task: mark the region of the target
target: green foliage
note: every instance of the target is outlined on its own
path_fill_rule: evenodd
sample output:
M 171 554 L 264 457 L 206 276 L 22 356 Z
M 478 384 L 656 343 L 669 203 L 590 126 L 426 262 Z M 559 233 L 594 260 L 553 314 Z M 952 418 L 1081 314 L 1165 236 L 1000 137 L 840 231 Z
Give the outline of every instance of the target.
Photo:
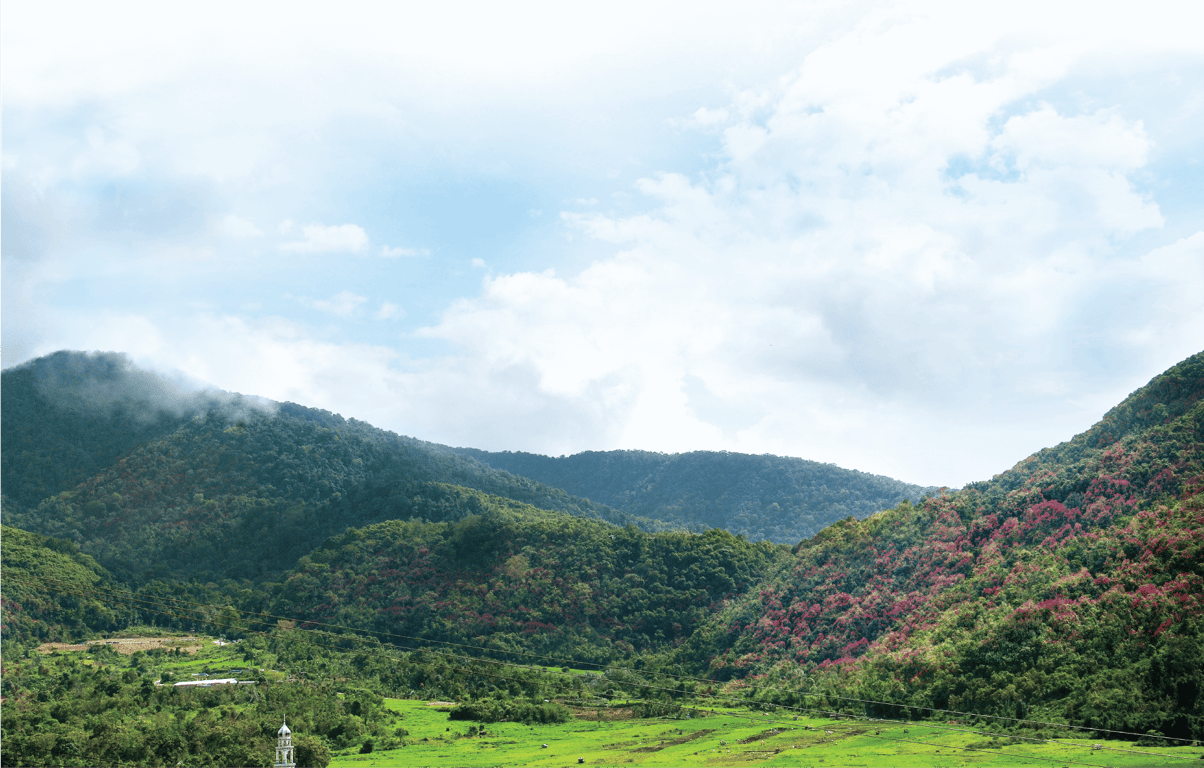
M 319 738 L 313 737 L 306 734 L 298 734 L 293 737 L 295 759 L 298 766 L 308 768 L 326 768 L 332 760 L 332 754 L 324 741 Z M 369 741 L 365 743 L 373 743 Z
M 925 488 L 880 476 L 797 458 L 704 451 L 676 454 L 630 451 L 588 452 L 557 458 L 521 452 L 489 452 L 472 449 L 459 449 L 463 454 L 512 473 L 531 478 L 633 515 L 662 520 L 690 529 L 723 528 L 751 539 L 793 544 L 844 517 L 864 518 L 907 499 L 915 502 L 937 488 Z
M 0 526 L 0 555 L 4 588 L 0 608 L 0 631 L 3 635 L 6 655 L 10 647 L 23 646 L 49 641 L 69 642 L 94 637 L 98 632 L 116 629 L 131 622 L 134 613 L 129 609 L 113 606 L 90 597 L 90 590 L 96 586 L 113 587 L 108 574 L 91 557 L 81 554 L 75 545 L 7 526 Z M 68 589 L 48 587 L 44 579 L 51 579 Z
M 469 720 L 487 723 L 506 722 L 519 722 L 525 724 L 548 724 L 568 722 L 571 718 L 571 712 L 567 707 L 555 702 L 527 701 L 509 698 L 501 699 L 489 698 L 456 706 L 450 711 L 449 720 Z
M 114 654 L 104 658 L 92 651 L 90 661 L 77 654 L 31 658 L 13 666 L 6 659 L 6 677 L 17 677 L 16 683 L 8 687 L 3 712 L 3 761 L 5 765 L 176 765 L 271 765 L 282 712 L 293 730 L 298 765 L 326 766 L 332 759 L 331 749 L 355 748 L 368 739 L 396 745 L 397 719 L 378 695 L 367 690 L 301 681 L 203 687 L 179 687 L 155 684 L 156 672 L 140 665 L 141 659 Z M 271 641 L 262 642 L 259 651 L 271 647 Z
M 678 652 L 687 664 L 709 659 L 710 672 L 725 678 L 765 672 L 779 686 L 814 692 L 831 706 L 842 706 L 843 698 L 896 702 L 898 706 L 858 705 L 867 715 L 894 715 L 937 708 L 1066 722 L 1139 733 L 1149 730 L 1184 739 L 1204 738 L 1204 493 L 1204 401 L 1204 353 L 1168 371 L 1109 414 L 1105 421 L 1069 442 L 1036 454 L 993 480 L 889 510 L 864 521 L 844 520 L 798 546 L 793 567 L 747 594 L 705 626 Z
M 55 358 L 55 387 L 38 382 L 38 364 L 4 372 L 5 520 L 44 535 L 3 528 L 4 758 L 39 764 L 159 762 L 154 734 L 168 733 L 162 755 L 196 754 L 216 763 L 255 764 L 252 741 L 259 701 L 212 700 L 204 709 L 236 714 L 183 714 L 162 696 L 209 696 L 147 687 L 147 674 L 168 668 L 148 653 L 132 664 L 135 679 L 26 667 L 30 644 L 43 639 L 76 639 L 134 624 L 217 631 L 241 638 L 246 663 L 287 670 L 292 679 L 340 681 L 335 703 L 302 716 L 318 762 L 335 750 L 386 750 L 402 736 L 379 716 L 381 694 L 478 703 L 656 695 L 669 708 L 703 687 L 756 699 L 909 719 L 944 709 L 1192 739 L 1204 739 L 1204 359 L 1201 353 L 1158 377 L 1077 438 L 1036 454 L 995 478 L 858 519 L 866 510 L 823 491 L 825 470 L 730 455 L 595 454 L 576 461 L 598 475 L 571 492 L 609 494 L 621 512 L 485 465 L 454 452 L 288 403 L 267 412 L 230 397 L 172 402 L 167 389 L 116 366 L 95 368 Z M 699 533 L 644 531 L 666 527 L 637 513 L 708 525 L 718 521 L 773 538 L 802 518 L 766 528 L 778 509 L 801 509 L 819 499 L 842 516 L 792 551 L 714 529 Z M 590 676 L 492 664 L 467 655 L 539 665 L 607 668 Z M 299 628 L 270 628 L 242 612 L 265 610 L 303 620 Z M 376 638 L 306 628 L 315 620 L 371 630 Z M 571 461 L 521 458 L 572 479 Z M 709 675 L 727 686 L 668 679 L 666 672 Z M 94 651 L 97 669 L 118 665 L 110 651 Z M 185 722 L 210 739 L 193 751 Z M 279 698 L 308 686 L 267 686 Z M 430 640 L 465 646 L 436 654 Z M 128 608 L 101 601 L 102 593 L 123 597 Z
M 2 373 L 5 511 L 7 523 L 75 543 L 118 577 L 129 582 L 271 578 L 330 536 L 349 528 L 388 519 L 416 517 L 439 521 L 472 512 L 462 498 L 442 499 L 442 484 L 454 484 L 572 515 L 658 529 L 664 524 L 631 516 L 491 467 L 438 445 L 399 436 L 341 416 L 288 403 L 266 403 L 223 393 L 184 394 L 118 356 L 60 353 Z
M 139 445 L 173 431 L 191 413 L 205 407 L 204 398 L 184 394 L 165 380 L 135 369 L 123 355 L 61 352 L 3 371 L 3 396 L 0 400 L 0 440 L 4 447 L 0 459 L 0 476 L 6 500 L 6 512 L 36 506 L 42 499 L 75 486 Z
M 623 528 L 537 509 L 463 488 L 443 487 L 441 499 L 460 499 L 460 505 L 479 514 L 456 515 L 455 522 L 392 521 L 343 532 L 306 557 L 275 591 L 271 612 L 411 637 L 483 646 L 501 657 L 525 661 L 527 652 L 604 664 L 636 652 L 667 648 L 684 641 L 716 606 L 750 588 L 767 569 L 786 561 L 786 551 L 765 543 L 753 544 L 724 531 L 649 534 L 630 526 Z

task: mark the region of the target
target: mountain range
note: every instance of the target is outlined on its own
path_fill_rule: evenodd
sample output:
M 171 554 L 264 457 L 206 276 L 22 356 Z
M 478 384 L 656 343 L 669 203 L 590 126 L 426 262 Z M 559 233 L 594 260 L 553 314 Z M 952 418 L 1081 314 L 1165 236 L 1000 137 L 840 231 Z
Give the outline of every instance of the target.
M 833 707 L 920 717 L 944 709 L 1196 739 L 1204 736 L 1204 352 L 1186 359 L 1129 396 L 1092 428 L 997 475 L 959 490 L 931 489 L 799 459 L 703 452 L 674 455 L 619 451 L 556 458 L 439 446 L 304 406 L 187 387 L 136 368 L 121 356 L 62 352 L 3 372 L 4 569 L 7 576 L 45 567 L 135 594 L 189 595 L 234 613 L 260 611 L 433 642 L 457 642 L 504 660 L 549 655 L 574 663 L 685 671 L 727 691 L 784 703 L 819 697 Z M 34 590 L 5 589 L 5 643 L 91 633 L 127 621 L 171 621 L 149 615 L 127 616 Z

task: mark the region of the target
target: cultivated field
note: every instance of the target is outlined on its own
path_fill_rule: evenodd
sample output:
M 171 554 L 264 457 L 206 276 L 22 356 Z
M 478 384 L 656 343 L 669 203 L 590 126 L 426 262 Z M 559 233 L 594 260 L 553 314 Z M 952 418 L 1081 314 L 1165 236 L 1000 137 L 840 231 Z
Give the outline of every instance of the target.
M 577 720 L 561 725 L 529 726 L 513 723 L 484 724 L 485 736 L 468 736 L 477 723 L 448 720 L 446 709 L 430 707 L 426 703 L 388 699 L 388 706 L 403 714 L 410 745 L 395 750 L 336 757 L 331 768 L 385 766 L 575 766 L 581 758 L 587 766 L 811 766 L 829 768 L 844 766 L 1105 766 L 1203 766 L 1204 747 L 1142 748 L 1127 742 L 1073 740 L 1056 743 L 1017 743 L 1004 736 L 994 737 L 949 724 L 917 724 L 889 727 L 863 722 L 761 714 L 735 710 L 700 711 L 688 719 Z
M 158 648 L 176 648 L 189 653 L 196 653 L 205 641 L 199 638 L 191 637 L 138 637 L 95 640 L 82 644 L 46 643 L 38 646 L 37 651 L 43 653 L 73 651 L 85 651 L 98 645 L 105 645 L 122 654 L 131 655 L 139 651 L 146 651 Z

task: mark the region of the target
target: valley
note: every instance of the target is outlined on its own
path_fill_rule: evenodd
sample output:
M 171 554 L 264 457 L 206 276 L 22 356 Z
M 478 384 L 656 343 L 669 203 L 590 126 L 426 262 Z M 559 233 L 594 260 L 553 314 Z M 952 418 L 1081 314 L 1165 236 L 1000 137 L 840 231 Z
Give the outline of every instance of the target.
M 364 691 L 337 691 L 323 680 L 294 681 L 278 670 L 247 666 L 246 656 L 259 657 L 264 645 L 256 642 L 224 644 L 210 636 L 163 638 L 152 644 L 170 648 L 173 638 L 191 653 L 113 651 L 115 643 L 146 644 L 141 637 L 123 632 L 124 637 L 97 642 L 86 649 L 42 648 L 28 663 L 45 667 L 39 676 L 105 681 L 88 698 L 105 703 L 107 711 L 158 713 L 86 732 L 71 728 L 72 719 L 46 688 L 34 683 L 35 697 L 52 716 L 37 738 L 22 738 L 23 725 L 40 711 L 36 704 L 8 721 L 18 740 L 7 748 L 25 764 L 63 764 L 81 746 L 109 761 L 152 764 L 174 745 L 195 744 L 199 763 L 222 764 L 253 759 L 252 753 L 237 751 L 238 736 L 261 731 L 267 739 L 276 726 L 268 712 L 290 688 L 316 688 L 346 713 L 341 719 L 324 710 L 322 698 L 287 697 L 297 742 L 306 758 L 328 760 L 330 766 L 468 766 L 585 765 L 714 766 L 768 765 L 935 766 L 993 766 L 1059 764 L 1114 766 L 1181 765 L 1182 761 L 1204 757 L 1204 747 L 1142 746 L 1131 742 L 1046 732 L 1038 737 L 994 724 L 947 720 L 901 722 L 861 717 L 842 717 L 802 707 L 687 701 L 671 713 L 639 717 L 640 699 L 584 700 L 580 697 L 560 699 L 570 716 L 562 723 L 518 722 L 479 723 L 452 718 L 456 702 L 371 697 Z M 174 681 L 201 683 L 240 675 L 255 688 L 222 685 L 189 688 Z M 362 727 L 365 738 L 357 744 L 323 751 L 323 746 L 351 743 L 346 734 Z M 130 678 L 158 675 L 152 690 Z M 321 742 L 310 739 L 314 730 L 328 728 Z M 18 662 L 15 674 L 26 674 L 26 662 Z
M 405 437 L 327 412 L 230 393 L 190 392 L 113 356 L 64 352 L 3 372 L 3 760 L 5 765 L 267 765 L 283 710 L 314 765 L 358 765 L 606 765 L 1134 765 L 1179 764 L 1204 752 L 1204 352 L 1183 361 L 1132 394 L 1089 430 L 962 490 L 933 489 L 801 460 L 721 454 L 598 453 L 558 459 L 450 448 Z M 255 684 L 192 688 L 173 683 L 228 674 Z

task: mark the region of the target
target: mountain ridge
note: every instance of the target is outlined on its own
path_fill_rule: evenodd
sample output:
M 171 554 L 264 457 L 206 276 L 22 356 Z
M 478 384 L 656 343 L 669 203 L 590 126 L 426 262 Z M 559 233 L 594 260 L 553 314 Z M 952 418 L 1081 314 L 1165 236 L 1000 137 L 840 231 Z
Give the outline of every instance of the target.
M 791 545 L 846 517 L 864 518 L 907 499 L 913 502 L 939 488 L 923 487 L 882 476 L 793 457 L 709 451 L 667 454 L 644 451 L 589 451 L 558 458 L 522 452 L 491 452 L 459 447 L 458 451 L 500 469 L 532 478 L 629 513 L 685 525 L 702 524 L 731 531 L 754 540 L 766 539 Z
M 990 480 L 900 503 L 861 520 L 848 516 L 789 548 L 721 531 L 643 531 L 618 511 L 488 466 L 445 447 L 430 448 L 335 415 L 284 403 L 271 415 L 253 409 L 235 418 L 219 409 L 191 417 L 78 484 L 5 517 L 76 543 L 111 574 L 155 595 L 193 589 L 232 612 L 268 610 L 303 620 L 343 621 L 371 632 L 401 632 L 420 642 L 463 642 L 509 659 L 536 653 L 707 678 L 727 694 L 868 716 L 917 717 L 951 711 L 1190 739 L 1204 739 L 1204 352 L 1159 374 L 1082 433 L 1024 459 Z M 35 442 L 29 429 L 16 431 L 19 453 L 5 471 L 18 479 L 29 456 L 71 456 Z M 6 454 L 12 422 L 6 396 L 4 419 Z M 565 509 L 539 509 L 528 498 Z M 51 466 L 46 482 L 65 475 Z
M 804 674 L 813 690 L 862 690 L 861 698 L 893 701 L 927 709 L 965 710 L 1008 717 L 1064 720 L 1137 733 L 1152 731 L 1199 739 L 1204 718 L 1204 430 L 1204 352 L 1179 363 L 1127 398 L 1094 427 L 1059 445 L 1038 452 L 992 479 L 880 513 L 864 521 L 843 520 L 796 547 L 794 565 L 745 595 L 691 638 L 683 658 L 709 658 L 709 673 L 731 678 L 764 675 L 788 685 L 801 684 Z

